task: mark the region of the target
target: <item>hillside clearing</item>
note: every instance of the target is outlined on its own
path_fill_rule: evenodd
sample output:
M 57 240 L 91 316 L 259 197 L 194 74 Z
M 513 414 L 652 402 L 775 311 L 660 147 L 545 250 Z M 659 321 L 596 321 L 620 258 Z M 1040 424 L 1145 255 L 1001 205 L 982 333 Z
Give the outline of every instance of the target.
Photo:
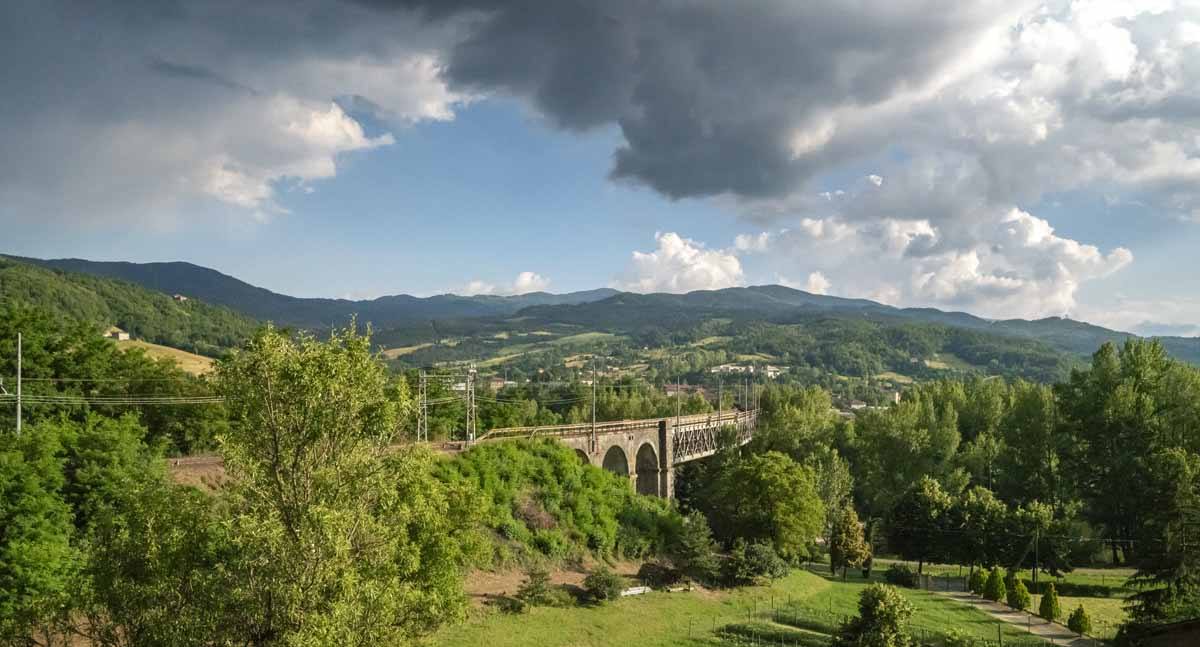
M 433 343 L 423 343 L 410 346 L 391 348 L 383 350 L 382 355 L 387 359 L 392 360 L 402 356 L 416 352 L 423 349 L 432 347 Z
M 193 375 L 202 375 L 211 371 L 214 359 L 178 349 L 138 340 L 122 340 L 115 342 L 120 349 L 125 350 L 134 348 L 141 349 L 149 356 L 158 359 L 165 359 L 175 362 L 182 370 Z

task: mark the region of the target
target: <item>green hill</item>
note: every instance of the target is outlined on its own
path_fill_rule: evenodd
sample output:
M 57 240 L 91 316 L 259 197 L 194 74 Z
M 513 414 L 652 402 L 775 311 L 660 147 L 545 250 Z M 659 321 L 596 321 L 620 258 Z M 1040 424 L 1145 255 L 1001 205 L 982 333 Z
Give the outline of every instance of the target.
M 515 313 L 522 308 L 537 305 L 575 304 L 605 298 L 617 292 L 608 288 L 557 295 L 544 292 L 505 296 L 493 295 L 464 296 L 445 294 L 423 298 L 406 295 L 391 295 L 369 300 L 302 298 L 280 294 L 250 284 L 212 269 L 183 262 L 150 263 L 102 262 L 77 259 L 40 259 L 12 257 L 24 262 L 44 267 L 128 281 L 149 289 L 171 294 L 180 294 L 209 303 L 226 306 L 251 317 L 283 325 L 314 329 L 326 328 L 332 323 L 343 324 L 355 315 L 361 323 L 371 323 L 380 328 L 436 319 L 499 316 Z
M 255 320 L 224 307 L 211 305 L 195 299 L 177 301 L 167 294 L 152 291 L 128 282 L 39 267 L 0 256 L 0 302 L 24 303 L 42 308 L 58 316 L 93 323 L 100 329 L 116 326 L 128 332 L 136 339 L 213 357 L 239 344 L 251 334 L 258 325 Z
M 1121 342 L 1135 335 L 1065 318 L 990 320 L 966 313 L 924 308 L 898 308 L 867 300 L 814 294 L 777 285 L 695 291 L 685 294 L 634 294 L 601 289 L 557 295 L 542 292 L 511 296 L 447 294 L 424 298 L 400 294 L 360 301 L 291 297 L 257 287 L 212 269 L 181 262 L 157 263 L 100 262 L 77 259 L 15 259 L 42 267 L 118 279 L 167 294 L 182 294 L 206 303 L 226 306 L 246 316 L 283 325 L 320 329 L 354 316 L 382 331 L 400 330 L 383 335 L 386 347 L 406 347 L 451 338 L 481 337 L 516 330 L 571 328 L 565 334 L 593 331 L 637 333 L 639 337 L 668 337 L 708 319 L 786 323 L 822 321 L 868 321 L 884 328 L 931 325 L 958 331 L 957 336 L 987 339 L 1006 338 L 1007 365 L 1019 361 L 1020 346 L 1031 340 L 1040 343 L 1027 349 L 1037 355 L 1048 349 L 1077 358 L 1088 355 L 1105 342 Z M 1163 345 L 1177 358 L 1200 366 L 1200 338 L 1161 337 Z M 451 353 L 435 347 L 424 355 L 444 355 L 446 359 L 471 359 L 470 346 Z M 489 347 L 511 346 L 511 342 L 486 342 Z

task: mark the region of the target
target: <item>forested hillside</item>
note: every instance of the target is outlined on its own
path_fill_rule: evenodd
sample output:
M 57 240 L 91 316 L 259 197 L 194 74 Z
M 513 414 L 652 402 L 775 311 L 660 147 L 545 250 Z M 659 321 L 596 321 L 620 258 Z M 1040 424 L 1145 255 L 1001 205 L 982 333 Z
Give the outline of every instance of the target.
M 463 296 L 446 294 L 423 298 L 401 294 L 363 300 L 294 297 L 273 292 L 211 269 L 183 262 L 151 263 L 101 262 L 78 259 L 57 259 L 49 260 L 22 258 L 22 261 L 45 267 L 128 281 L 150 289 L 172 294 L 183 294 L 209 303 L 223 305 L 254 318 L 283 325 L 312 329 L 323 329 L 344 323 L 355 315 L 361 323 L 373 323 L 377 328 L 433 319 L 482 317 L 512 314 L 525 307 L 536 305 L 572 304 L 601 299 L 617 293 L 610 289 L 599 289 L 559 295 L 542 292 L 508 296 L 490 295 Z
M 134 338 L 210 356 L 217 355 L 242 343 L 258 325 L 253 319 L 224 307 L 208 304 L 196 299 L 177 301 L 167 294 L 153 291 L 127 282 L 44 268 L 0 257 L 0 303 L 32 305 L 63 319 L 86 322 L 99 329 L 116 326 L 130 333 Z

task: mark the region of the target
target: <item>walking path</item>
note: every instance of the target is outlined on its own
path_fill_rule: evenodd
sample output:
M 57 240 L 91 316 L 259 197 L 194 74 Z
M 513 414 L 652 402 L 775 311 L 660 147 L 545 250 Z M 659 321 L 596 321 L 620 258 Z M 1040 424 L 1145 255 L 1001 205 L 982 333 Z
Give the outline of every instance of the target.
M 1027 630 L 1031 633 L 1055 645 L 1061 645 L 1069 647 L 1098 647 L 1104 643 L 1094 639 L 1079 636 L 1061 624 L 1050 622 L 1044 619 L 1022 611 L 1015 610 L 1005 605 L 990 601 L 968 592 L 948 592 L 940 591 L 936 593 L 974 607 L 1000 620 Z

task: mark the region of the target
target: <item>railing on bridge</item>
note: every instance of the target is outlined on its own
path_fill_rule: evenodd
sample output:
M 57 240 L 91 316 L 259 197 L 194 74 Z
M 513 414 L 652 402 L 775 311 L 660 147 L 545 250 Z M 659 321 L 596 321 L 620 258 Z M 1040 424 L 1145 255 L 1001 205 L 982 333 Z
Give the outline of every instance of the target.
M 752 439 L 757 419 L 757 410 L 745 411 L 725 411 L 718 414 L 704 414 L 684 417 L 677 419 L 669 419 L 669 424 L 673 424 L 672 435 L 672 462 L 677 464 L 713 455 L 721 448 L 721 429 L 731 426 L 735 431 L 735 443 L 740 446 L 746 444 Z
M 737 430 L 736 443 L 741 446 L 752 438 L 757 417 L 757 411 L 729 410 L 717 413 L 695 414 L 686 416 L 591 423 L 503 428 L 493 429 L 477 438 L 475 442 L 482 442 L 541 437 L 560 438 L 584 436 L 594 433 L 598 436 L 656 428 L 665 421 L 671 433 L 673 449 L 672 458 L 674 463 L 680 463 L 714 454 L 719 448 L 721 427 L 732 426 Z

